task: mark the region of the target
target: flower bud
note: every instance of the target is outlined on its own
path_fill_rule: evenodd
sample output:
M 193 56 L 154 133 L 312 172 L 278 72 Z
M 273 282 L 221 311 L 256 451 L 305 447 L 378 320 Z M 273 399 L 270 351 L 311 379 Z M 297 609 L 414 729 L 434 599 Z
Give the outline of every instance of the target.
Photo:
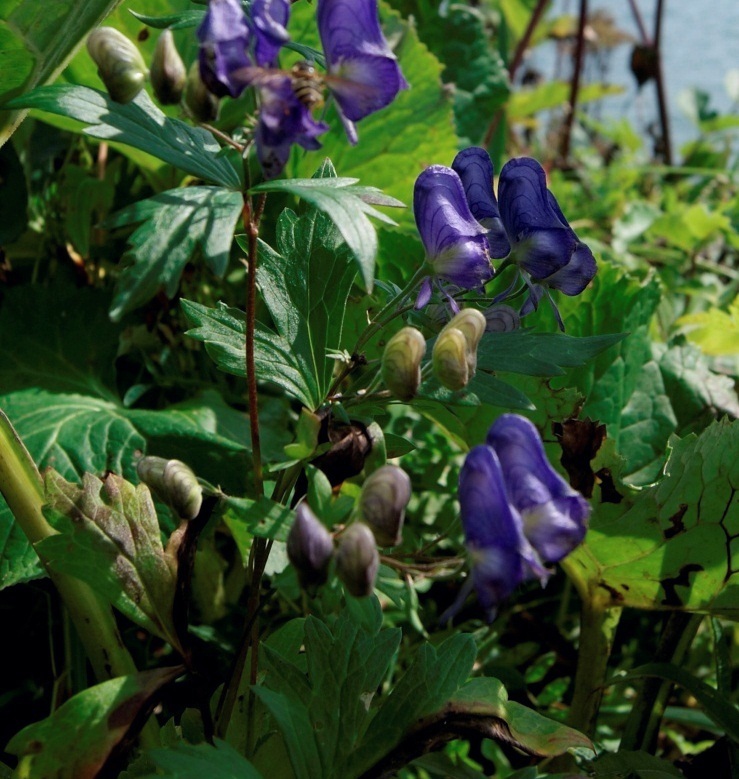
M 199 63 L 195 61 L 188 71 L 184 95 L 184 103 L 193 119 L 199 122 L 209 122 L 216 119 L 218 112 L 218 99 L 206 87 L 200 75 Z
M 462 390 L 469 383 L 470 375 L 467 353 L 467 342 L 463 333 L 455 328 L 449 329 L 445 328 L 439 335 L 433 349 L 432 358 L 433 369 L 436 376 L 444 387 L 454 391 Z
M 510 332 L 520 327 L 520 317 L 517 311 L 508 305 L 502 304 L 497 304 L 489 307 L 483 312 L 486 322 L 485 332 Z
M 449 389 L 458 390 L 463 388 L 475 374 L 477 363 L 477 349 L 481 338 L 485 331 L 486 321 L 484 316 L 478 309 L 466 308 L 456 314 L 440 333 L 433 351 L 433 364 L 435 373 L 443 385 Z M 456 335 L 447 335 L 455 332 L 461 334 L 462 340 Z
M 98 74 L 102 80 L 112 100 L 121 103 L 128 103 L 143 89 L 148 73 L 145 63 L 137 47 L 121 33 L 110 27 L 102 27 L 95 30 L 88 36 L 87 43 L 88 52 L 98 68 Z
M 379 565 L 379 557 L 374 536 L 369 527 L 365 523 L 357 522 L 348 527 L 345 532 L 341 535 L 337 551 L 337 573 L 349 593 L 357 597 L 364 597 L 372 594 Z
M 287 537 L 287 552 L 289 560 L 296 569 L 301 587 L 306 588 L 323 584 L 327 578 L 329 564 L 334 551 L 333 539 L 330 533 L 305 502 L 301 502 L 298 506 L 296 512 L 296 518 Z
M 137 472 L 141 481 L 148 486 L 164 501 L 169 504 L 181 518 L 190 520 L 195 518 L 200 511 L 202 500 L 202 489 L 194 472 L 184 463 L 178 460 L 169 460 L 159 457 L 147 456 L 141 458 L 137 464 Z
M 382 376 L 385 384 L 392 394 L 402 400 L 409 400 L 414 397 L 421 382 L 421 362 L 426 350 L 426 342 L 421 332 L 412 327 L 404 327 L 389 340 L 385 348 L 382 360 Z
M 385 465 L 370 475 L 364 483 L 359 502 L 359 508 L 363 519 L 373 532 L 377 545 L 384 547 L 397 546 L 402 540 L 402 531 L 405 515 L 405 509 L 411 497 L 411 485 L 409 476 L 399 467 L 392 465 Z
M 151 65 L 150 75 L 154 94 L 162 105 L 178 104 L 182 97 L 187 77 L 187 72 L 184 64 L 177 50 L 171 29 L 165 29 L 158 38 Z

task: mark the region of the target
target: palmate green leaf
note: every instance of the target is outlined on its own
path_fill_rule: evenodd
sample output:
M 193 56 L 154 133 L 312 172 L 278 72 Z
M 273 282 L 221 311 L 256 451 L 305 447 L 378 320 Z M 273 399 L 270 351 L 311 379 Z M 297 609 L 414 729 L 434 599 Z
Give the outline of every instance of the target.
M 151 750 L 147 753 L 163 773 L 150 774 L 139 779 L 157 779 L 163 776 L 172 779 L 232 779 L 263 779 L 263 775 L 244 757 L 226 742 L 215 738 L 213 744 L 201 743 L 196 745 L 181 743 L 172 748 Z
M 205 343 L 207 352 L 221 370 L 239 376 L 246 376 L 245 357 L 245 320 L 243 311 L 219 303 L 215 309 L 183 299 L 181 305 L 188 320 L 194 327 L 185 334 Z M 255 332 L 255 367 L 260 381 L 273 382 L 281 387 L 292 397 L 312 409 L 320 405 L 321 397 L 310 366 L 300 361 L 299 356 L 295 355 L 286 340 L 258 322 Z
M 324 216 L 313 209 L 300 218 L 287 209 L 280 215 L 277 226 L 277 253 L 265 244 L 260 245 L 260 262 L 257 275 L 258 284 L 279 334 L 302 365 L 309 366 L 321 399 L 327 393 L 336 361 L 328 358 L 328 351 L 341 349 L 343 324 L 346 303 L 356 272 L 336 231 Z
M 426 408 L 429 402 L 440 405 L 445 408 L 451 406 L 470 408 L 478 407 L 482 404 L 487 404 L 509 409 L 517 409 L 521 410 L 533 408 L 530 400 L 515 387 L 487 373 L 479 372 L 462 391 L 452 391 L 442 386 L 435 377 L 431 377 L 420 386 L 414 402 L 419 408 Z
M 15 99 L 8 104 L 11 108 L 31 108 L 71 118 L 88 125 L 84 132 L 92 137 L 123 143 L 148 153 L 190 174 L 229 189 L 240 190 L 242 182 L 239 173 L 226 156 L 219 154 L 220 147 L 210 132 L 198 127 L 194 127 L 176 119 L 170 119 L 155 106 L 146 92 L 141 91 L 132 102 L 124 105 L 112 101 L 104 93 L 87 87 L 67 85 L 36 88 L 33 92 Z
M 97 775 L 113 749 L 124 738 L 136 719 L 152 705 L 152 700 L 162 687 L 180 675 L 184 669 L 181 665 L 139 673 L 135 675 L 115 678 L 89 688 L 69 699 L 49 717 L 26 727 L 11 739 L 6 749 L 20 758 L 15 777 L 53 777 L 57 779 L 91 779 Z
M 654 357 L 658 362 L 667 394 L 676 417 L 678 426 L 677 432 L 681 435 L 702 430 L 715 418 L 725 414 L 735 418 L 739 417 L 739 401 L 734 381 L 728 376 L 712 371 L 706 358 L 701 351 L 691 344 L 666 346 L 655 342 L 652 346 Z
M 594 779 L 622 779 L 626 776 L 630 779 L 665 779 L 684 778 L 684 774 L 675 766 L 667 761 L 643 751 L 620 751 L 616 754 L 604 752 L 594 763 L 593 767 L 595 771 Z
M 227 268 L 234 230 L 243 206 L 243 199 L 239 192 L 217 187 L 196 186 L 171 190 L 131 205 L 107 219 L 104 226 L 111 228 L 142 223 L 129 238 L 131 247 L 124 257 L 124 266 L 117 282 L 116 293 L 111 305 L 110 316 L 117 321 L 126 313 L 147 302 L 162 288 L 169 299 L 175 297 L 185 265 L 197 254 L 201 255 L 206 264 L 216 277 L 222 277 Z
M 458 634 L 449 638 L 437 648 L 426 642 L 418 650 L 410 667 L 375 713 L 360 746 L 351 757 L 352 774 L 359 776 L 400 742 L 405 731 L 419 719 L 442 707 L 467 679 L 472 669 L 476 653 L 475 643 L 471 636 Z
M 252 188 L 251 192 L 281 192 L 296 195 L 330 217 L 357 262 L 365 290 L 371 291 L 375 274 L 375 259 L 378 245 L 376 231 L 367 216 L 371 216 L 393 226 L 394 221 L 374 208 L 366 199 L 376 196 L 385 205 L 403 207 L 402 203 L 391 198 L 381 198 L 382 193 L 374 188 L 354 186 L 358 179 L 336 177 L 332 166 L 329 171 L 318 178 L 277 180 L 264 183 Z M 311 216 L 313 223 L 316 217 Z
M 62 70 L 86 35 L 99 24 L 112 9 L 119 5 L 120 0 L 91 0 L 82 5 L 74 0 L 54 0 L 41 4 L 33 0 L 16 0 L 16 2 L 4 2 L 0 8 L 0 49 L 3 53 L 3 81 L 0 90 L 0 106 L 11 98 L 53 80 Z M 0 147 L 4 144 L 25 115 L 26 111 L 2 112 L 0 114 Z
M 0 396 L 0 406 L 10 419 L 39 467 L 52 466 L 66 479 L 80 477 L 85 472 L 101 474 L 109 470 L 135 480 L 134 460 L 137 452 L 147 450 L 157 454 L 190 459 L 188 453 L 200 444 L 214 462 L 214 472 L 202 474 L 215 480 L 218 471 L 235 469 L 243 472 L 246 466 L 245 445 L 219 432 L 220 427 L 216 408 L 224 402 L 213 395 L 205 395 L 200 404 L 192 402 L 160 411 L 144 411 L 125 409 L 117 403 L 83 395 L 57 394 L 35 389 L 28 389 Z M 4 500 L 0 500 L 0 589 L 42 575 L 35 553 L 16 524 Z M 172 451 L 176 446 L 183 447 L 184 452 Z M 197 462 L 189 461 L 197 469 Z
M 580 570 L 595 591 L 610 604 L 648 609 L 678 609 L 739 619 L 739 457 L 739 421 L 722 420 L 713 424 L 698 436 L 674 439 L 663 476 L 656 484 L 617 504 L 605 503 L 595 505 L 586 542 L 569 557 L 574 571 Z
M 299 746 L 292 747 L 292 740 L 301 736 L 308 741 L 306 756 L 318 768 L 306 775 L 340 779 L 361 774 L 351 755 L 371 720 L 370 703 L 399 645 L 402 631 L 396 629 L 380 630 L 381 619 L 370 624 L 357 622 L 346 608 L 332 628 L 312 616 L 305 620 L 303 637 L 307 674 L 298 667 L 300 643 L 293 643 L 294 653 L 283 654 L 271 649 L 265 652 L 266 673 L 265 684 L 269 689 L 258 694 L 280 725 L 288 747 L 297 756 L 292 761 L 297 776 L 303 769 L 298 766 Z M 293 713 L 287 722 L 287 709 Z
M 167 641 L 182 652 L 173 621 L 173 610 L 177 573 L 177 559 L 163 549 L 156 511 L 149 488 L 142 484 L 136 487 L 115 474 L 109 474 L 102 480 L 88 473 L 83 474 L 82 487 L 66 481 L 50 468 L 45 475 L 46 506 L 43 513 L 58 533 L 37 543 L 37 550 L 52 571 L 71 575 L 85 582 L 133 622 Z
M 660 285 L 654 277 L 641 281 L 622 274 L 618 268 L 606 265 L 601 267 L 591 286 L 576 300 L 562 295 L 559 302 L 561 312 L 570 332 L 579 336 L 589 336 L 596 333 L 627 332 L 629 336 L 596 356 L 585 367 L 573 369 L 558 385 L 574 386 L 587 398 L 580 416 L 606 423 L 609 437 L 624 460 L 622 473 L 626 481 L 638 485 L 648 484 L 658 476 L 664 463 L 666 445 L 670 435 L 677 429 L 677 421 L 669 399 L 660 367 L 652 352 L 650 325 L 661 297 Z

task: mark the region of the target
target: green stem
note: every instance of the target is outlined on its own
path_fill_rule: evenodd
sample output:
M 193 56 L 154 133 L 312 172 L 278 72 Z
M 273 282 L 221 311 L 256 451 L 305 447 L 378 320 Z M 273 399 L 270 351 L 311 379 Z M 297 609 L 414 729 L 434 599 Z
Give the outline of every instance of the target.
M 408 283 L 393 299 L 388 302 L 372 320 L 365 331 L 360 336 L 353 352 L 358 353 L 361 348 L 386 324 L 400 312 L 394 310 L 396 306 L 404 300 L 415 288 L 419 286 L 422 280 L 430 273 L 424 263 L 414 274 Z M 384 318 L 390 311 L 393 314 L 387 319 Z
M 673 684 L 655 677 L 649 677 L 642 682 L 638 691 L 638 697 L 627 720 L 620 745 L 620 750 L 636 751 L 641 750 L 653 753 L 662 719 Z M 684 612 L 672 612 L 667 619 L 654 658 L 654 662 L 668 662 L 680 667 L 703 619 L 703 615 Z
M 76 628 L 97 679 L 101 681 L 115 677 L 136 674 L 138 670 L 120 635 L 110 606 L 87 585 L 76 578 L 49 570 L 44 559 L 39 558 L 55 586 Z M 57 532 L 47 521 L 41 510 L 45 502 L 42 480 L 34 462 L 5 414 L 0 410 L 0 490 L 21 529 L 33 546 Z M 153 720 L 141 733 L 142 745 L 146 748 L 159 746 L 158 728 Z
M 609 607 L 603 600 L 592 596 L 582 601 L 581 622 L 578 658 L 573 697 L 568 718 L 569 725 L 592 737 L 595 732 L 596 721 L 606 679 L 607 667 L 617 626 L 623 609 L 616 607 Z

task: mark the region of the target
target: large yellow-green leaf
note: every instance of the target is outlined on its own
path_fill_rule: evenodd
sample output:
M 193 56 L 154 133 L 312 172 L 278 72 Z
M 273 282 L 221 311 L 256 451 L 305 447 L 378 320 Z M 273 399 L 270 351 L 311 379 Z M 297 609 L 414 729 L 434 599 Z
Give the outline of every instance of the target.
M 739 451 L 739 421 L 723 421 L 712 424 L 699 436 L 692 435 L 680 440 L 675 439 L 662 477 L 656 484 L 617 504 L 607 503 L 596 505 L 585 545 L 572 554 L 569 564 L 588 578 L 593 589 L 615 606 L 630 606 L 647 609 L 680 609 L 703 612 L 739 619 Z
M 0 49 L 3 53 L 3 73 L 0 88 L 0 106 L 11 98 L 54 80 L 63 69 L 89 31 L 97 25 L 119 4 L 121 0 L 87 0 L 81 3 L 76 0 L 0 0 Z M 6 141 L 25 115 L 25 111 L 4 112 L 0 113 L 0 146 Z

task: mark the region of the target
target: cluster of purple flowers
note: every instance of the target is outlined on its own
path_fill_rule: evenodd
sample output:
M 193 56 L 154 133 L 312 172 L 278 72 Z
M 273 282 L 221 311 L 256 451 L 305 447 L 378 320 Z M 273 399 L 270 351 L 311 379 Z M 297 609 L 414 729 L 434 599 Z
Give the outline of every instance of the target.
M 255 138 L 258 157 L 267 179 L 280 174 L 286 163 L 293 143 L 311 150 L 321 147 L 316 137 L 330 129 L 327 124 L 312 118 L 312 103 L 300 98 L 305 85 L 297 83 L 291 72 L 275 69 L 280 49 L 290 39 L 286 29 L 290 13 L 290 0 L 253 0 L 247 16 L 239 0 L 211 0 L 208 11 L 198 30 L 200 45 L 200 74 L 207 88 L 215 95 L 237 97 L 250 85 L 258 91 L 260 108 Z M 331 91 L 350 142 L 355 143 L 358 136 L 353 123 L 390 104 L 400 90 L 408 87 L 395 57 L 383 35 L 379 24 L 377 0 L 317 0 L 317 22 L 328 71 L 320 80 Z
M 518 415 L 504 414 L 489 429 L 485 444 L 473 448 L 468 454 L 460 474 L 459 494 L 462 522 L 472 563 L 472 575 L 458 602 L 444 617 L 452 617 L 473 585 L 489 620 L 493 620 L 499 603 L 524 581 L 538 579 L 544 585 L 549 575 L 544 563 L 556 563 L 568 555 L 584 539 L 590 508 L 588 502 L 553 469 L 547 460 L 538 431 L 530 421 Z
M 554 196 L 547 188 L 545 172 L 536 160 L 524 157 L 509 160 L 501 171 L 497 201 L 493 189 L 493 166 L 487 151 L 473 146 L 456 155 L 451 167 L 433 165 L 425 169 L 417 179 L 414 194 L 414 210 L 417 225 L 433 275 L 424 282 L 416 305 L 420 308 L 430 300 L 433 283 L 448 282 L 464 290 L 480 289 L 495 274 L 491 260 L 507 258 L 505 263 L 517 265 L 519 273 L 509 288 L 495 299 L 496 303 L 518 294 L 519 276 L 528 295 L 519 313 L 524 315 L 536 309 L 541 298 L 553 288 L 571 296 L 580 294 L 596 274 L 596 262 L 590 249 L 580 241 L 562 213 Z M 560 326 L 564 329 L 553 302 Z

